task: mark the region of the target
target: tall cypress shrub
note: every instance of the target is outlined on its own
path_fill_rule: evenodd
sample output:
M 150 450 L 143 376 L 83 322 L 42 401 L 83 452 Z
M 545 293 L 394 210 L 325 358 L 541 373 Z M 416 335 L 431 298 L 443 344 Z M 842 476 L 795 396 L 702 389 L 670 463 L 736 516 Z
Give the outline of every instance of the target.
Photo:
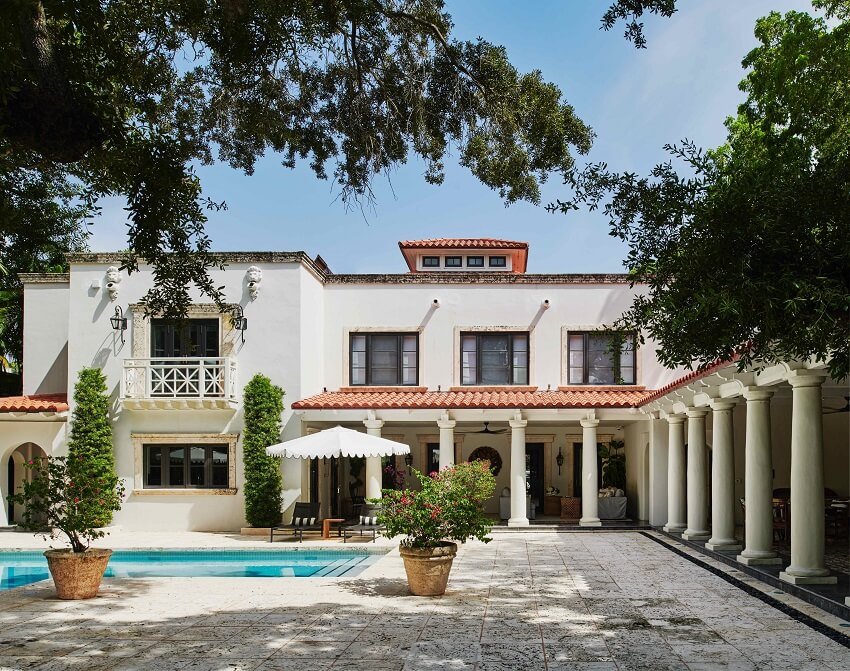
M 281 425 L 281 414 L 283 410 L 283 390 L 262 374 L 256 374 L 245 387 L 243 392 L 244 424 L 243 446 L 245 477 L 245 514 L 248 524 L 253 527 L 270 527 L 280 524 L 282 483 L 279 458 L 268 456 L 264 449 L 280 441 Z
M 73 477 L 86 486 L 86 491 L 95 501 L 99 490 L 106 482 L 113 482 L 116 477 L 113 444 L 112 428 L 109 417 L 109 398 L 107 394 L 106 380 L 102 372 L 94 367 L 80 370 L 74 393 L 75 408 L 73 414 L 69 445 L 68 464 Z M 105 526 L 112 521 L 112 510 L 110 505 L 104 505 L 97 513 L 97 521 L 100 526 Z

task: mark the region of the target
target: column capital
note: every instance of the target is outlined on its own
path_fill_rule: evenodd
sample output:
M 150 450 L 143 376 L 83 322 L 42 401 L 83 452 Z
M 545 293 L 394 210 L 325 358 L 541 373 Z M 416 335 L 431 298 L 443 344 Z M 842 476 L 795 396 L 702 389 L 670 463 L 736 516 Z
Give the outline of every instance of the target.
M 710 404 L 711 409 L 716 412 L 723 411 L 732 410 L 737 404 L 734 400 L 730 400 L 726 399 L 721 400 L 713 400 Z
M 787 382 L 794 388 L 803 387 L 813 387 L 820 386 L 829 375 L 823 370 L 812 370 L 803 369 L 791 371 L 786 377 Z
M 686 417 L 683 415 L 669 415 L 664 419 L 670 424 L 681 424 L 685 422 Z
M 594 428 L 598 426 L 601 420 L 595 419 L 580 419 L 580 423 L 583 428 Z
M 448 413 L 443 413 L 437 421 L 437 424 L 440 429 L 454 429 L 456 425 L 456 421 L 451 419 Z
M 764 387 L 752 386 L 748 386 L 744 388 L 743 396 L 748 402 L 753 401 L 768 401 L 774 395 L 774 391 Z
M 699 419 L 703 418 L 707 415 L 709 411 L 704 408 L 688 408 L 686 414 L 689 419 Z
M 509 426 L 513 429 L 523 429 L 527 426 L 528 422 L 527 420 L 517 419 L 509 419 Z
M 363 421 L 364 426 L 368 429 L 381 429 L 384 424 L 384 420 L 370 418 Z

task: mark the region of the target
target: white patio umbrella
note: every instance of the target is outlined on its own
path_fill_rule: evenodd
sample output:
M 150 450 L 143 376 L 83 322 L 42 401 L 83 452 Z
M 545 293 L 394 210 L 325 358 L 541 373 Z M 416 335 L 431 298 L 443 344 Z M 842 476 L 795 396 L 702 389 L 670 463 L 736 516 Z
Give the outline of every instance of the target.
M 336 457 L 377 457 L 410 453 L 410 447 L 405 444 L 338 426 L 312 434 L 273 445 L 266 448 L 266 453 L 272 456 L 309 459 Z

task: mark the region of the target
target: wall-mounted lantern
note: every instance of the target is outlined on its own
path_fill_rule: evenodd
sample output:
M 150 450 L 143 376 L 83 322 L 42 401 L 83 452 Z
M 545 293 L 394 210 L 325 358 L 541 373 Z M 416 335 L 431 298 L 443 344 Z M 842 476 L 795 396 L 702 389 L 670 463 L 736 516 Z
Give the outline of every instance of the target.
M 408 468 L 412 467 L 413 461 L 413 456 L 411 451 L 404 456 L 404 462 L 407 467 Z
M 123 310 L 120 306 L 116 306 L 114 315 L 110 319 L 111 326 L 114 331 L 119 331 L 122 345 L 125 343 L 124 332 L 127 328 L 127 319 L 123 314 Z
M 559 450 L 557 455 L 556 457 L 556 461 L 558 468 L 558 473 L 560 476 L 561 472 L 561 469 L 564 463 L 564 458 L 561 451 L 561 447 L 559 445 Z
M 245 332 L 248 327 L 248 321 L 244 314 L 241 306 L 237 305 L 236 308 L 236 312 L 232 318 L 234 327 L 236 330 L 240 331 L 242 344 L 245 342 Z

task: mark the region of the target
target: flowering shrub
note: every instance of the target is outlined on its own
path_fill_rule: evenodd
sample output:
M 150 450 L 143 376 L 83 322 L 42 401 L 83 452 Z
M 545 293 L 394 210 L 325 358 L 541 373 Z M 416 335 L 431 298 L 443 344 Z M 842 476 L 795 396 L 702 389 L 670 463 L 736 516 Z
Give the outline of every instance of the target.
M 401 489 L 404 485 L 407 474 L 405 469 L 397 469 L 393 464 L 389 464 L 383 468 L 386 475 L 384 479 L 385 486 L 389 480 L 392 489 Z
M 426 475 L 414 469 L 410 469 L 421 483 L 421 490 L 405 490 L 384 489 L 378 520 L 385 528 L 384 535 L 390 538 L 400 535 L 408 536 L 400 544 L 409 547 L 437 547 L 444 541 L 463 542 L 472 537 L 486 543 L 492 523 L 484 514 L 484 502 L 491 497 L 495 488 L 495 478 L 491 472 L 487 461 L 456 464 Z
M 23 482 L 22 491 L 7 497 L 11 504 L 24 506 L 22 527 L 55 538 L 62 532 L 66 535 L 73 552 L 81 552 L 87 550 L 92 540 L 104 536 L 105 532 L 98 528 L 105 510 L 110 515 L 121 508 L 124 489 L 122 481 L 112 473 L 91 478 L 88 469 L 84 468 L 83 458 L 48 457 L 29 461 L 25 466 L 32 471 L 32 480 Z

